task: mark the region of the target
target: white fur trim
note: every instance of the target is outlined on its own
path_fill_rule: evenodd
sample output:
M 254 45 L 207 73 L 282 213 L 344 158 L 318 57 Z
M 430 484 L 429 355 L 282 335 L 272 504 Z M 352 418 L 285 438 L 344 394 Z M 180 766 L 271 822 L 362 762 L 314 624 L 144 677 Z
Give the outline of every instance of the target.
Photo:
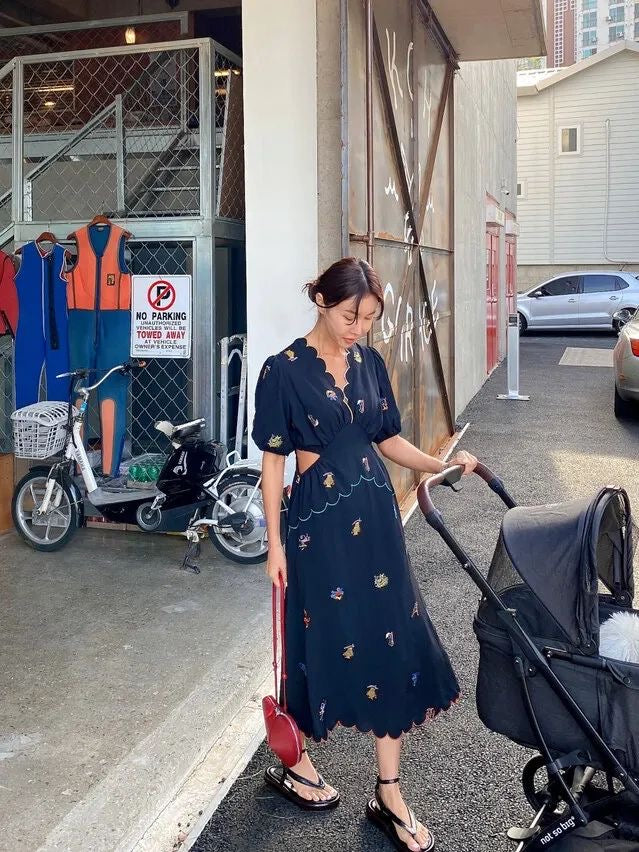
M 616 612 L 600 626 L 600 655 L 606 657 L 627 662 L 639 663 L 639 615 L 632 612 Z

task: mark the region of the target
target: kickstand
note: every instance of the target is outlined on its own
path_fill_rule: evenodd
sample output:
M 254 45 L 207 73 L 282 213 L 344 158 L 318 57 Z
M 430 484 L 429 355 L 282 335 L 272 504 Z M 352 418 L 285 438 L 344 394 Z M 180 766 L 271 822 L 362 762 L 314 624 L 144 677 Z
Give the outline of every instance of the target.
M 184 558 L 180 566 L 180 570 L 189 570 L 196 574 L 201 573 L 201 569 L 193 562 L 193 559 L 197 559 L 200 555 L 201 549 L 199 539 L 198 540 L 189 542 Z

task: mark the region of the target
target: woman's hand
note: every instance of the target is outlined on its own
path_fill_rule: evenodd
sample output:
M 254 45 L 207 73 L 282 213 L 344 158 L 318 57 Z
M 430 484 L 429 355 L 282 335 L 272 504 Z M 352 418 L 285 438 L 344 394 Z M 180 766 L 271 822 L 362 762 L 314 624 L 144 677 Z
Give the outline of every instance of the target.
M 281 543 L 276 541 L 272 545 L 269 543 L 266 567 L 266 573 L 274 585 L 281 586 L 283 589 L 287 584 L 287 568 L 285 551 Z
M 464 467 L 463 475 L 467 475 L 473 472 L 479 460 L 473 455 L 465 451 L 459 451 L 454 457 L 447 462 L 447 466 L 455 466 L 459 465 Z

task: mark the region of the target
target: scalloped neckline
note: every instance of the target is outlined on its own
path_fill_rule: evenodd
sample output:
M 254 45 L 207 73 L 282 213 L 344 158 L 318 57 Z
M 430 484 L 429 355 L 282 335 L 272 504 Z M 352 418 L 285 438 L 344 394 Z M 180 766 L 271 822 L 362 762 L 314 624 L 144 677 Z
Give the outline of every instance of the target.
M 347 399 L 346 390 L 349 386 L 348 374 L 351 368 L 351 359 L 352 349 L 347 347 L 345 356 L 346 368 L 343 375 L 345 382 L 343 388 L 338 384 L 333 373 L 329 370 L 323 357 L 319 355 L 317 348 L 307 340 L 305 336 L 298 338 L 308 350 L 312 350 L 311 353 L 318 362 L 323 365 L 325 374 L 328 376 L 334 388 L 341 392 L 345 400 Z

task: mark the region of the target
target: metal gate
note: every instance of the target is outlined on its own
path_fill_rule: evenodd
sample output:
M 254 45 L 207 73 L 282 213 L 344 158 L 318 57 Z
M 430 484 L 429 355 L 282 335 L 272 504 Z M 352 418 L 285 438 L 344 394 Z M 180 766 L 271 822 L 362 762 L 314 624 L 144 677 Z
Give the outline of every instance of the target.
M 454 53 L 427 4 L 419 0 L 348 0 L 348 202 L 348 247 L 351 254 L 364 257 L 375 266 L 385 289 L 385 315 L 373 331 L 371 343 L 384 355 L 402 415 L 403 435 L 427 452 L 441 445 L 454 431 L 451 402 L 453 395 L 453 183 L 452 82 L 456 63 Z M 392 476 L 400 499 L 418 482 L 410 471 L 395 469 Z

